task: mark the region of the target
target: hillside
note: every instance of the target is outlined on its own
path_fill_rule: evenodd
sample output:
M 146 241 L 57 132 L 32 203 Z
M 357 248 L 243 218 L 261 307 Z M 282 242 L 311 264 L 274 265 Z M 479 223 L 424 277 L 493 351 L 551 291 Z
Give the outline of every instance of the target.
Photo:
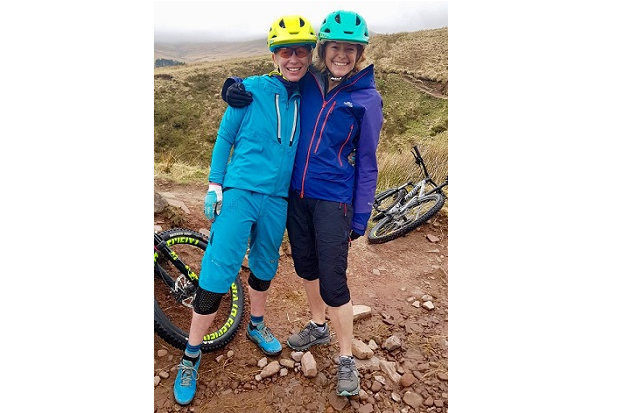
M 174 60 L 188 64 L 210 62 L 230 59 L 242 56 L 248 57 L 261 56 L 269 56 L 266 46 L 266 42 L 262 39 L 257 40 L 244 42 L 211 42 L 207 43 L 189 42 L 178 42 L 172 43 L 156 42 L 154 45 L 154 60 L 161 58 Z
M 444 83 L 448 81 L 448 28 L 435 29 L 413 32 L 405 32 L 388 35 L 380 34 L 372 34 L 366 54 L 378 65 L 388 70 L 404 71 L 422 77 Z M 154 42 L 154 60 L 161 58 L 174 60 L 188 64 L 211 62 L 237 58 L 244 58 L 262 56 L 269 57 L 264 39 L 251 40 L 253 41 L 235 42 Z
M 159 67 L 154 69 L 154 155 L 156 175 L 182 174 L 185 180 L 204 180 L 220 120 L 227 106 L 220 97 L 221 87 L 225 79 L 232 75 L 243 77 L 270 72 L 272 65 L 268 53 L 258 53 L 267 48 L 260 42 L 238 43 L 203 43 L 155 44 L 155 57 L 187 62 L 184 66 Z M 376 85 L 384 101 L 384 121 L 378 152 L 380 163 L 384 163 L 388 155 L 401 156 L 401 163 L 412 160 L 409 151 L 413 144 L 418 144 L 430 151 L 437 160 L 431 164 L 431 173 L 440 177 L 447 175 L 448 138 L 448 28 L 443 28 L 414 32 L 406 32 L 387 35 L 379 34 L 372 36 L 366 52 L 365 64 L 374 64 Z M 411 172 L 417 176 L 415 164 Z M 398 175 L 398 181 L 407 177 Z

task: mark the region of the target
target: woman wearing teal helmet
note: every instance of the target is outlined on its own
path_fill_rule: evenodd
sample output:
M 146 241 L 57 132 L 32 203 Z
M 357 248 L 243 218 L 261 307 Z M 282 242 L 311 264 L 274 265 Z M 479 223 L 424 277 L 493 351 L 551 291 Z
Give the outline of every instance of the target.
M 302 82 L 302 132 L 292 179 L 287 219 L 287 227 L 296 272 L 303 282 L 311 312 L 311 319 L 300 332 L 289 337 L 286 345 L 297 350 L 307 349 L 316 344 L 330 343 L 330 334 L 326 319 L 326 309 L 339 346 L 339 356 L 336 392 L 339 396 L 357 395 L 360 390 L 359 376 L 352 353 L 353 327 L 353 308 L 347 283 L 347 269 L 348 249 L 352 240 L 364 235 L 376 188 L 378 167 L 376 153 L 383 120 L 382 99 L 376 89 L 372 65 L 363 68 L 364 52 L 369 40 L 369 32 L 364 18 L 354 11 L 338 10 L 328 15 L 323 22 L 318 35 L 317 59 Z M 322 125 L 320 132 L 312 130 L 313 125 Z
M 311 311 L 311 319 L 300 332 L 289 337 L 286 345 L 298 351 L 305 351 L 316 344 L 327 344 L 331 341 L 326 315 L 327 309 L 339 346 L 339 355 L 336 392 L 339 396 L 357 395 L 360 390 L 359 376 L 352 353 L 353 325 L 353 308 L 347 281 L 347 261 L 350 242 L 364 235 L 374 199 L 378 169 L 376 151 L 383 122 L 382 99 L 376 89 L 373 64 L 363 68 L 364 52 L 369 40 L 369 32 L 365 21 L 357 12 L 338 10 L 328 15 L 323 22 L 318 36 L 317 59 L 300 82 L 302 96 L 301 113 L 301 133 L 290 186 L 287 220 L 287 228 L 295 270 L 302 281 Z M 252 102 L 251 95 L 230 77 L 222 90 L 222 96 L 231 106 L 242 107 Z
M 209 241 L 202 259 L 198 288 L 193 301 L 193 313 L 187 344 L 179 366 L 173 389 L 175 401 L 181 405 L 187 405 L 194 399 L 201 356 L 201 346 L 218 310 L 222 296 L 229 290 L 241 267 L 249 242 L 248 265 L 250 269 L 248 284 L 251 312 L 245 335 L 266 355 L 274 357 L 281 353 L 283 347 L 266 325 L 264 318 L 269 287 L 277 272 L 280 247 L 285 230 L 289 184 L 300 133 L 299 115 L 300 97 L 298 81 L 304 77 L 311 62 L 316 36 L 309 20 L 297 15 L 277 18 L 271 26 L 267 39 L 275 70 L 265 75 L 249 77 L 242 82 L 254 96 L 254 105 L 244 108 L 228 107 L 222 118 L 213 149 L 209 177 L 209 188 L 205 198 L 204 213 L 212 223 Z
M 323 22 L 319 34 L 317 53 L 319 60 L 313 65 L 321 72 L 328 71 L 331 82 L 339 82 L 345 77 L 358 72 L 364 59 L 363 52 L 369 41 L 368 29 L 364 18 L 355 12 L 339 10 L 328 15 Z

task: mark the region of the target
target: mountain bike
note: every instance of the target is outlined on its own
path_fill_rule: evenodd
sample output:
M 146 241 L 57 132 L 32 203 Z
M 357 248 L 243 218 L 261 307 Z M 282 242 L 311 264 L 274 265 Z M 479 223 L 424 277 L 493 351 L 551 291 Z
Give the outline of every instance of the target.
M 154 322 L 155 332 L 169 344 L 179 349 L 185 349 L 192 318 L 193 302 L 197 288 L 202 260 L 208 241 L 208 236 L 186 228 L 174 228 L 154 234 Z M 229 290 L 223 297 L 216 317 L 209 332 L 204 337 L 201 347 L 203 352 L 213 351 L 222 348 L 232 340 L 240 326 L 243 316 L 245 296 L 240 276 L 238 275 Z
M 448 179 L 447 175 L 443 184 L 438 185 L 434 182 L 429 173 L 417 146 L 414 145 L 412 152 L 416 163 L 420 167 L 422 178 L 418 181 L 409 181 L 399 186 L 388 189 L 377 194 L 374 200 L 371 221 L 376 222 L 368 234 L 368 241 L 372 244 L 384 243 L 404 235 L 426 222 L 442 208 L 447 197 L 442 189 L 448 185 Z

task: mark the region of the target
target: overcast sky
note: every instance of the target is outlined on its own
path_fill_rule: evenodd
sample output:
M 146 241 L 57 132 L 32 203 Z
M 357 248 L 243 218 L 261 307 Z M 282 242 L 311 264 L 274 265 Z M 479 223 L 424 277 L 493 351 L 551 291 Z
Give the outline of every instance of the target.
M 330 12 L 338 10 L 353 10 L 363 16 L 372 32 L 388 34 L 398 32 L 424 30 L 448 26 L 448 1 L 292 1 L 154 1 L 154 33 L 155 41 L 162 41 L 164 34 L 167 39 L 184 40 L 199 38 L 201 40 L 252 40 L 266 36 L 270 25 L 278 17 L 288 14 L 299 14 L 309 19 L 317 33 L 323 20 Z

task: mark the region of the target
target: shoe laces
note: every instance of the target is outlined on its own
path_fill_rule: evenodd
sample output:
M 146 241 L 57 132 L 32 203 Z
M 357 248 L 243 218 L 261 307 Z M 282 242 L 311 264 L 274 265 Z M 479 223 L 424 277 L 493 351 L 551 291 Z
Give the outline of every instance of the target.
M 353 374 L 353 360 L 349 358 L 341 358 L 340 361 L 340 366 L 338 370 L 338 378 L 344 380 L 350 380 Z
M 309 323 L 304 329 L 299 332 L 299 336 L 303 338 L 310 336 L 313 330 L 318 330 L 319 328 L 318 326 L 314 325 L 311 323 Z
M 310 334 L 310 328 L 305 328 L 298 333 L 301 338 L 305 338 L 309 336 Z
M 274 340 L 275 338 L 268 327 L 264 324 L 256 326 L 256 330 L 261 336 L 264 340 L 268 342 Z
M 194 366 L 194 363 L 190 366 L 185 364 L 182 362 L 177 366 L 181 371 L 181 380 L 180 385 L 183 387 L 190 387 L 195 372 L 195 379 L 198 380 L 198 372 Z

